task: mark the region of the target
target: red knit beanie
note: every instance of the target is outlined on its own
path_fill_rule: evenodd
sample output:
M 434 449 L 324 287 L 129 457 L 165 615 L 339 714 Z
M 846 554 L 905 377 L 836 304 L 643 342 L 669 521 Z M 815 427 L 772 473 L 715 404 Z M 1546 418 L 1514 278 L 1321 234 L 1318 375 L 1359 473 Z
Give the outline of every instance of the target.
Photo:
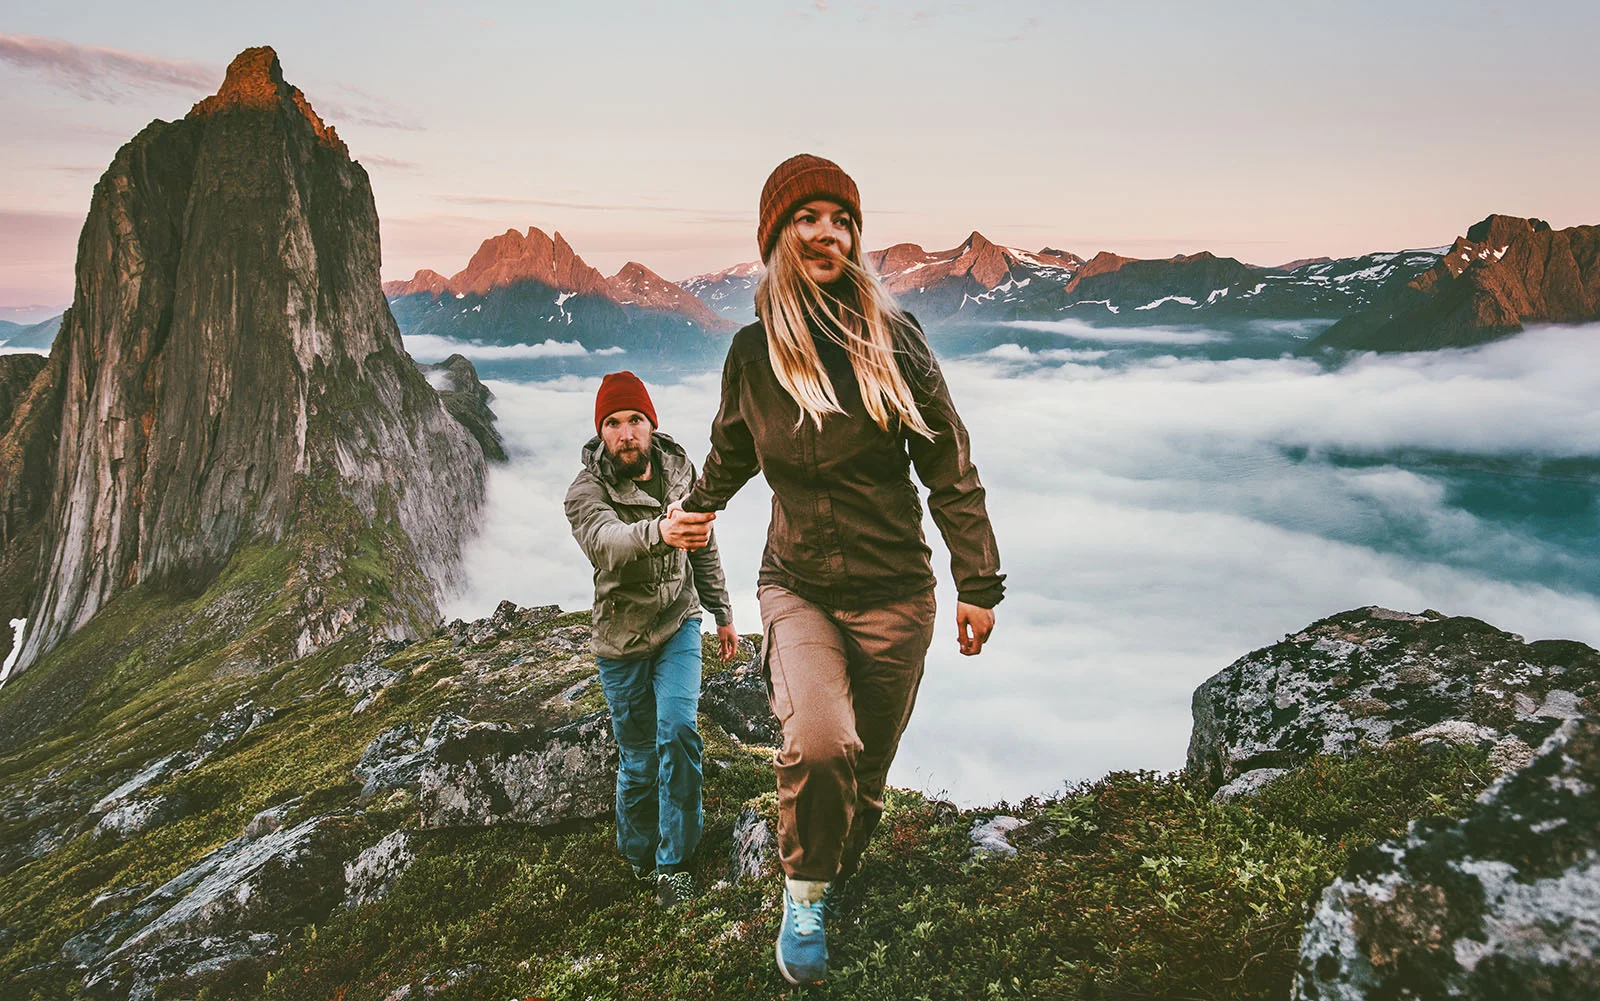
M 852 213 L 859 228 L 862 224 L 859 195 L 856 184 L 838 165 L 829 160 L 809 154 L 800 154 L 783 161 L 769 176 L 761 192 L 757 236 L 762 260 L 766 261 L 770 255 L 784 223 L 793 209 L 804 202 L 820 198 L 837 201 Z
M 598 435 L 602 423 L 607 416 L 622 410 L 638 410 L 650 419 L 653 429 L 659 427 L 657 415 L 644 383 L 630 371 L 621 371 L 604 375 L 595 403 L 595 427 Z

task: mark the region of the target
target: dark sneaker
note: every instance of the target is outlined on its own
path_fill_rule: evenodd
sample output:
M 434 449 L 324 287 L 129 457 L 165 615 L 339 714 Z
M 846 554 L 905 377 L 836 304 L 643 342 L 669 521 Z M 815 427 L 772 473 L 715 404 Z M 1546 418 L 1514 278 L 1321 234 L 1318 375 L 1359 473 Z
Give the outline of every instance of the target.
M 822 983 L 826 977 L 827 951 L 824 924 L 824 902 L 804 903 L 793 900 L 786 887 L 783 894 L 783 916 L 775 948 L 778 969 L 787 982 L 797 985 Z
M 634 878 L 641 883 L 648 883 L 652 885 L 656 882 L 657 873 L 656 868 L 652 863 L 648 868 L 635 863 L 631 865 Z
M 656 878 L 656 897 L 658 904 L 664 908 L 669 908 L 693 899 L 695 893 L 691 874 L 686 871 L 676 871 L 669 873 L 659 873 Z

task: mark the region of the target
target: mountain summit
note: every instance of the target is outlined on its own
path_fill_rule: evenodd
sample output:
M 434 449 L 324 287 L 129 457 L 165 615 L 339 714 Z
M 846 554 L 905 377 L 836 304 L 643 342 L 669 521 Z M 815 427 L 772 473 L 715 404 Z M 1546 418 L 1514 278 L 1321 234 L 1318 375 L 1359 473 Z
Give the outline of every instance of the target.
M 432 630 L 443 591 L 458 576 L 460 544 L 481 505 L 486 472 L 483 451 L 442 406 L 439 396 L 405 353 L 380 285 L 378 223 L 367 175 L 297 89 L 287 84 L 272 48 L 250 48 L 233 60 L 221 89 L 175 122 L 154 121 L 121 149 L 97 184 L 79 243 L 75 297 L 48 359 L 0 439 L 0 556 L 30 572 L 0 584 L 0 611 L 27 617 L 17 670 L 36 662 L 120 593 L 143 583 L 184 595 L 201 593 L 247 544 L 294 543 L 292 585 L 309 595 L 279 646 L 300 655 L 357 626 L 397 638 Z M 363 559 L 358 590 L 334 587 Z M 286 652 L 269 646 L 257 652 L 265 661 Z

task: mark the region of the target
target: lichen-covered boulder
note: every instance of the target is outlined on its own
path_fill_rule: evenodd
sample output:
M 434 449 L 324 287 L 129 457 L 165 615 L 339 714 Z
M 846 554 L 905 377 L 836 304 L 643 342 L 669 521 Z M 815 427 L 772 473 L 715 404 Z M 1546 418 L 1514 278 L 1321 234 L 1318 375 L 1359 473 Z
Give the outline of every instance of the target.
M 761 663 L 752 645 L 742 639 L 739 648 L 740 661 L 707 679 L 702 686 L 700 712 L 741 743 L 777 747 L 782 741 L 781 725 L 771 710 Z
M 1347 753 L 1407 736 L 1444 742 L 1470 742 L 1492 748 L 1495 763 L 1513 767 L 1565 720 L 1600 711 L 1600 652 L 1582 643 L 1562 640 L 1527 641 L 1477 620 L 1427 611 L 1417 615 L 1369 606 L 1326 618 L 1274 645 L 1250 653 L 1203 683 L 1193 696 L 1194 727 L 1188 752 L 1187 770 L 1213 791 L 1258 768 L 1290 768 L 1317 753 Z
M 557 728 L 480 722 L 448 734 L 430 753 L 419 779 L 418 804 L 423 827 L 479 826 L 508 822 L 543 826 L 609 814 L 613 805 L 618 754 L 608 713 L 594 713 Z
M 354 908 L 378 900 L 387 895 L 394 883 L 415 859 L 414 834 L 404 830 L 397 830 L 386 836 L 376 844 L 364 850 L 344 866 L 345 884 L 345 908 Z
M 1327 888 L 1303 935 L 1295 996 L 1306 1001 L 1351 1001 L 1355 999 L 1454 998 L 1500 1001 L 1509 998 L 1568 999 L 1600 997 L 1600 721 L 1576 720 L 1563 724 L 1524 770 L 1503 777 L 1483 793 L 1465 819 L 1416 821 L 1404 839 L 1377 846 L 1356 856 L 1340 879 Z
M 168 979 L 216 971 L 246 958 L 261 958 L 276 949 L 280 934 L 323 918 L 345 898 L 344 865 L 367 835 L 364 818 L 348 811 L 313 817 L 253 839 L 245 836 L 232 839 L 132 905 L 111 909 L 95 925 L 63 945 L 62 958 L 85 968 L 84 989 L 90 996 L 114 998 L 151 997 L 155 985 Z

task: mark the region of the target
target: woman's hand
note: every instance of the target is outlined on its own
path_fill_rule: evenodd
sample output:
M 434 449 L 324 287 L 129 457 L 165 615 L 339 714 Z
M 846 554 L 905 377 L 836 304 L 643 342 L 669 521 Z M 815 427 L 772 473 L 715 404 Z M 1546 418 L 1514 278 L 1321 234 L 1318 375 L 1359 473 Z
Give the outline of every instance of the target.
M 993 610 L 958 601 L 956 614 L 958 629 L 958 643 L 961 654 L 971 656 L 979 654 L 993 630 L 995 618 Z

